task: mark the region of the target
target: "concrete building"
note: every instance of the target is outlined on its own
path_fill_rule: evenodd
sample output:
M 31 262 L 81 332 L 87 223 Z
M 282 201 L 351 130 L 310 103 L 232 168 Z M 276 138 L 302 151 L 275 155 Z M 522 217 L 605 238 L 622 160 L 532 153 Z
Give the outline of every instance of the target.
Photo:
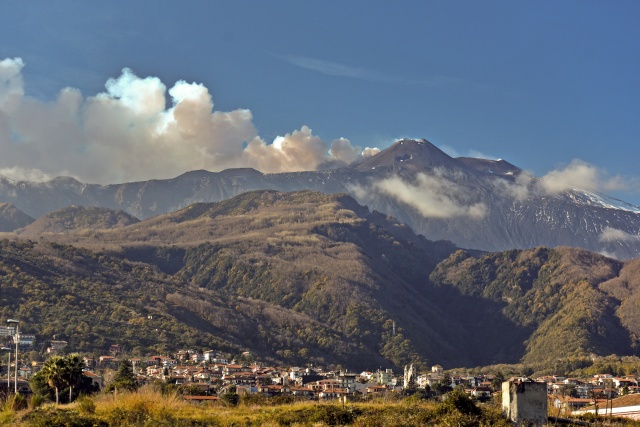
M 443 374 L 443 367 L 440 365 L 435 365 L 431 367 L 431 372 L 437 374 Z
M 0 337 L 6 337 L 15 335 L 15 327 L 9 326 L 0 326 Z
M 502 408 L 504 416 L 518 425 L 543 426 L 547 421 L 547 385 L 543 382 L 535 382 L 529 379 L 512 379 L 502 383 Z
M 379 370 L 372 374 L 371 380 L 375 382 L 380 385 L 384 385 L 389 387 L 395 385 L 395 378 L 392 369 L 386 369 L 383 371 Z

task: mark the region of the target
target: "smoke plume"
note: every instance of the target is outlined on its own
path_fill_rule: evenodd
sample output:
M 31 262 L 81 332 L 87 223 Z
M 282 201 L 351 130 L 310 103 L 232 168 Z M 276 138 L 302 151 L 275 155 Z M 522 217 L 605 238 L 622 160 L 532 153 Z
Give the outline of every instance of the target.
M 314 170 L 328 164 L 341 165 L 351 163 L 362 155 L 362 151 L 343 138 L 328 142 L 313 134 L 309 127 L 304 126 L 268 143 L 257 134 L 251 111 L 242 109 L 227 112 L 215 111 L 212 97 L 205 85 L 178 81 L 169 89 L 156 77 L 141 78 L 125 67 L 120 76 L 107 80 L 104 92 L 86 98 L 75 88 L 63 88 L 54 102 L 43 102 L 25 95 L 22 75 L 23 61 L 18 58 L 0 61 L 0 173 L 13 179 L 39 180 L 61 175 L 70 175 L 84 182 L 111 183 L 173 177 L 190 170 L 203 169 L 215 171 L 235 167 L 252 167 L 264 172 Z M 371 155 L 373 150 L 367 149 L 365 155 Z
M 362 152 L 362 157 L 368 158 L 366 157 L 371 157 L 377 154 L 381 151 L 379 148 L 375 147 L 366 147 Z

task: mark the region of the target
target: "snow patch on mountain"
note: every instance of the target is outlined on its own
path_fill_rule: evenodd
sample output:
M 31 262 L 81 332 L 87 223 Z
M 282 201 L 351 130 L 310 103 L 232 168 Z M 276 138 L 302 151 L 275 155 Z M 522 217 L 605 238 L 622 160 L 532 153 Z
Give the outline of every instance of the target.
M 640 207 L 634 205 L 615 198 L 613 197 L 598 193 L 579 190 L 574 190 L 568 194 L 574 202 L 586 204 L 590 206 L 596 206 L 611 209 L 617 209 L 640 214 Z

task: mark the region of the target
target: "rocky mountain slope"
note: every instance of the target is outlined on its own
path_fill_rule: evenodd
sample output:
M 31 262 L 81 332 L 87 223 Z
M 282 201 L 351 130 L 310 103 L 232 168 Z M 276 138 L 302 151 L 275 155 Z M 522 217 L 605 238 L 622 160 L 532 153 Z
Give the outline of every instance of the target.
M 0 201 L 9 202 L 35 218 L 69 205 L 99 206 L 111 209 L 121 209 L 138 218 L 144 218 L 175 211 L 197 202 L 210 202 L 224 200 L 247 191 L 266 189 L 281 191 L 313 190 L 331 194 L 345 191 L 370 208 L 393 216 L 431 240 L 447 239 L 462 247 L 492 251 L 538 247 L 575 246 L 625 259 L 640 256 L 640 208 L 602 195 L 578 190 L 548 191 L 539 181 L 508 162 L 469 158 L 452 158 L 427 141 L 401 140 L 381 153 L 345 168 L 313 172 L 264 174 L 252 169 L 237 169 L 220 172 L 193 171 L 172 179 L 101 186 L 81 183 L 70 178 L 58 178 L 45 183 L 14 182 L 0 176 Z

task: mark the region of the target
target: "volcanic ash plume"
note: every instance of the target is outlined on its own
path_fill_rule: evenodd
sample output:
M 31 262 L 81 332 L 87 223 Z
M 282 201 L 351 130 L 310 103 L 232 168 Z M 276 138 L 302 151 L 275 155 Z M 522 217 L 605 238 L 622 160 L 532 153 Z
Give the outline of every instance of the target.
M 350 163 L 362 155 L 360 149 L 343 138 L 327 142 L 314 135 L 309 127 L 304 126 L 269 143 L 260 138 L 254 125 L 251 110 L 241 109 L 228 112 L 215 111 L 212 97 L 205 85 L 179 81 L 169 89 L 156 77 L 141 78 L 125 67 L 120 76 L 106 81 L 105 92 L 84 98 L 78 89 L 63 88 L 55 101 L 46 103 L 25 95 L 22 75 L 23 61 L 17 58 L 0 61 L 0 173 L 14 179 L 45 179 L 60 175 L 69 175 L 85 182 L 110 183 L 172 177 L 193 169 L 220 170 L 235 167 L 252 167 L 264 172 L 314 170 L 327 165 L 340 165 Z

